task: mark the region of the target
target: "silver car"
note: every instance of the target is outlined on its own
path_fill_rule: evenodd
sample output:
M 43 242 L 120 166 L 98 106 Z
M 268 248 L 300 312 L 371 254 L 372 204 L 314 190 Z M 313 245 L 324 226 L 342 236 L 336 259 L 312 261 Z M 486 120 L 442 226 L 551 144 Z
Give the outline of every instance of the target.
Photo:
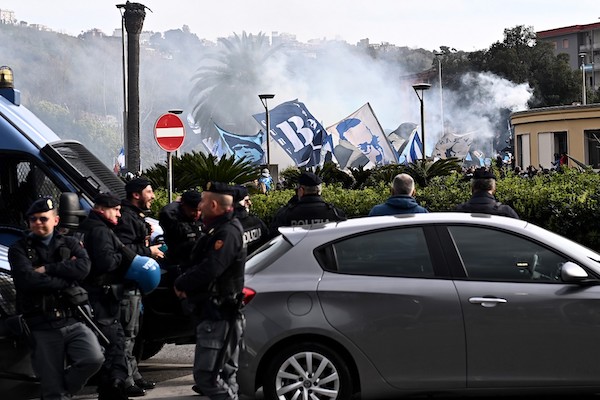
M 265 399 L 348 399 L 359 393 L 363 400 L 418 394 L 466 394 L 596 392 L 600 389 L 600 255 L 581 245 L 522 220 L 480 214 L 434 213 L 351 219 L 340 223 L 280 229 L 282 234 L 266 244 L 246 262 L 245 346 L 240 357 L 239 383 L 242 394 L 253 396 L 262 386 Z

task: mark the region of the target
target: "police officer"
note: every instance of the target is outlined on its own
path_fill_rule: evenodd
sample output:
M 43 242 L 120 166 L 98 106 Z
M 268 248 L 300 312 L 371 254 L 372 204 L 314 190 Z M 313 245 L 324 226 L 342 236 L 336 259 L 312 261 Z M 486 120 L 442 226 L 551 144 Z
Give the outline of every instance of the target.
M 483 167 L 474 171 L 471 182 L 472 196 L 467 202 L 459 204 L 455 207 L 455 211 L 491 214 L 505 216 L 520 219 L 515 210 L 509 206 L 498 202 L 494 196 L 496 189 L 496 179 L 494 173 Z
M 269 232 L 265 223 L 257 216 L 249 212 L 252 204 L 248 190 L 245 186 L 237 185 L 235 187 L 236 193 L 234 201 L 234 213 L 242 225 L 244 230 L 244 242 L 247 248 L 247 253 L 250 254 L 260 247 L 264 243 L 269 239 Z
M 346 215 L 342 210 L 323 200 L 321 196 L 321 187 L 322 181 L 316 174 L 309 172 L 303 172 L 300 176 L 298 180 L 299 185 L 297 191 L 298 201 L 290 205 L 286 206 L 285 210 L 277 215 L 274 219 L 270 228 L 271 234 L 276 235 L 280 226 L 298 226 L 329 222 L 346 220 Z
M 195 242 L 201 235 L 201 229 L 199 204 L 201 199 L 201 193 L 195 190 L 188 190 L 182 194 L 181 199 L 170 203 L 163 207 L 159 214 L 159 222 L 163 230 L 165 243 L 168 247 L 166 254 L 166 264 L 171 265 L 185 264 L 188 261 L 191 250 Z
M 200 206 L 202 215 L 204 235 L 198 242 L 193 251 L 192 257 L 193 265 L 175 281 L 174 289 L 177 296 L 194 306 L 193 317 L 196 327 L 196 344 L 193 373 L 195 383 L 193 390 L 215 400 L 238 399 L 236 376 L 238 365 L 239 345 L 243 328 L 243 317 L 240 311 L 246 253 L 243 240 L 243 228 L 233 213 L 233 204 L 234 188 L 223 183 L 215 182 L 208 182 L 202 196 Z
M 59 234 L 55 229 L 59 222 L 55 202 L 50 198 L 42 198 L 33 202 L 26 213 L 31 233 L 16 242 L 9 249 L 8 256 L 16 290 L 16 302 L 18 310 L 24 317 L 31 332 L 33 368 L 40 379 L 42 399 L 47 400 L 57 400 L 68 399 L 83 388 L 89 378 L 99 370 L 104 360 L 101 348 L 97 338 L 90 329 L 77 319 L 77 302 L 70 300 L 69 293 L 79 290 L 78 282 L 82 281 L 90 271 L 90 260 L 86 251 L 77 239 Z
M 105 346 L 105 361 L 99 373 L 98 400 L 126 400 L 125 387 L 128 371 L 125 350 L 125 338 L 120 319 L 120 305 L 123 295 L 123 286 L 124 276 L 135 255 L 133 251 L 125 247 L 113 232 L 120 218 L 121 200 L 116 196 L 110 193 L 101 193 L 94 198 L 94 206 L 87 217 L 80 225 L 78 235 L 82 240 L 91 260 L 91 271 L 84 281 L 84 285 L 88 292 L 90 303 L 94 312 L 95 320 L 101 331 L 109 341 Z
M 150 246 L 151 227 L 145 220 L 146 214 L 155 198 L 150 181 L 142 177 L 129 180 L 125 185 L 126 197 L 121 204 L 121 218 L 115 229 L 115 233 L 125 246 L 139 255 L 160 259 L 164 258 L 164 254 L 160 249 L 160 244 Z M 125 348 L 128 366 L 128 376 L 125 384 L 127 395 L 133 397 L 146 395 L 145 390 L 154 388 L 156 382 L 144 380 L 138 369 L 137 362 L 133 354 L 135 339 L 140 329 L 141 293 L 135 282 L 128 281 L 124 289 L 123 299 L 121 303 L 121 321 L 123 325 L 125 336 Z

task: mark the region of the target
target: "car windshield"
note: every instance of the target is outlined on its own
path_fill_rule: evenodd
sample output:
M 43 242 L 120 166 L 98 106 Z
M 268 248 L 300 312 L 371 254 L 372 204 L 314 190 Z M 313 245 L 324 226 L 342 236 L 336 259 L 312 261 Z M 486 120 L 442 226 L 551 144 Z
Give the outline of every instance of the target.
M 266 243 L 261 247 L 250 255 L 245 264 L 245 274 L 254 274 L 262 270 L 271 264 L 290 249 L 293 246 L 285 239 L 283 235 L 279 235 Z
M 545 236 L 549 237 L 548 243 L 551 243 L 555 245 L 560 245 L 561 247 L 570 248 L 576 253 L 584 257 L 597 263 L 596 272 L 600 273 L 600 254 L 593 250 L 569 239 L 565 237 L 544 229 L 532 224 L 528 224 L 525 229 L 532 230 L 538 232 L 542 232 Z

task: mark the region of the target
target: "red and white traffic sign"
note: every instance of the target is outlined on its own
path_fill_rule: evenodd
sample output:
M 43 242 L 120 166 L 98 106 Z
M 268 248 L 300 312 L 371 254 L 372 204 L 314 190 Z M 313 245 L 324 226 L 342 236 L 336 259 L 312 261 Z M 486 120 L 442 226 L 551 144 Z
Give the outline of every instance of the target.
M 157 144 L 164 150 L 168 152 L 172 152 L 178 150 L 183 143 L 185 136 L 185 130 L 183 122 L 176 114 L 166 113 L 159 117 L 156 122 L 154 131 Z

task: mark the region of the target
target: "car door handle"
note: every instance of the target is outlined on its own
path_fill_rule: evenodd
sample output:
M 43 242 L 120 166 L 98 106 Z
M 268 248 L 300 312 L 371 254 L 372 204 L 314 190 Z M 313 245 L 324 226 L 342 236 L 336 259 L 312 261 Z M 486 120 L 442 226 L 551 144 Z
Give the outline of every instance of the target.
M 484 307 L 488 308 L 493 307 L 500 303 L 507 303 L 507 300 L 502 298 L 479 297 L 478 297 L 472 297 L 468 299 L 471 304 L 479 304 Z

